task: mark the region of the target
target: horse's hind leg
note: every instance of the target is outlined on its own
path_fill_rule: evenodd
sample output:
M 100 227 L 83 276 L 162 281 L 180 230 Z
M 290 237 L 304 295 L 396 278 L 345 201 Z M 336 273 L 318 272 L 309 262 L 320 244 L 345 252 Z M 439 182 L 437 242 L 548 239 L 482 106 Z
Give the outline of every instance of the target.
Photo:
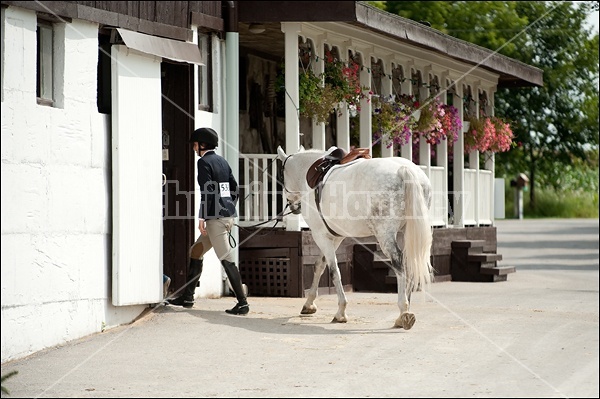
M 321 255 L 315 263 L 314 268 L 314 272 L 313 281 L 311 286 L 307 294 L 307 298 L 303 307 L 300 314 L 313 314 L 318 310 L 314 302 L 317 296 L 317 293 L 319 281 L 324 270 L 327 265 L 324 255 Z
M 398 292 L 398 306 L 400 311 L 400 315 L 395 322 L 394 327 L 402 328 L 409 330 L 414 324 L 416 320 L 415 315 L 409 311 L 410 301 L 410 292 L 408 292 L 406 271 L 401 252 L 394 234 L 394 238 L 380 238 L 379 241 L 383 252 L 390 258 L 391 262 L 390 266 L 396 275 Z
M 410 300 L 410 293 L 411 292 L 407 293 L 406 280 L 404 274 L 400 274 L 396 273 L 398 289 L 398 305 L 400 309 L 400 316 L 396 319 L 394 327 L 403 328 L 409 330 L 414 324 L 416 320 L 415 313 L 409 312 Z

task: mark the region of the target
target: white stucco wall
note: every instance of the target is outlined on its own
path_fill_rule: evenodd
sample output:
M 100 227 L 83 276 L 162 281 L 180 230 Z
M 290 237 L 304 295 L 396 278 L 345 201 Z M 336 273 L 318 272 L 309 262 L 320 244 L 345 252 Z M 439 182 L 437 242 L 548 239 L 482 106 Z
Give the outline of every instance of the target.
M 75 20 L 58 30 L 59 53 L 64 54 L 64 62 L 57 61 L 56 66 L 64 65 L 64 89 L 57 107 L 36 105 L 36 16 L 34 12 L 11 6 L 3 10 L 4 35 L 2 65 L 3 81 L 1 111 L 1 243 L 2 247 L 1 264 L 1 340 L 2 362 L 13 359 L 130 321 L 140 314 L 144 306 L 113 307 L 110 300 L 111 218 L 110 122 L 108 116 L 98 113 L 96 103 L 98 25 Z

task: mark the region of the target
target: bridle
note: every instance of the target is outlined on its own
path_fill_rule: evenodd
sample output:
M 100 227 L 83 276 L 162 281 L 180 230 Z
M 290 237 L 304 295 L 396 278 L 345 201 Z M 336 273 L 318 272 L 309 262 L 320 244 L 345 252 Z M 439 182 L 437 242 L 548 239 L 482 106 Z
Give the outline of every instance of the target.
M 292 194 L 302 194 L 299 192 L 291 191 L 286 188 L 285 183 L 285 166 L 286 162 L 295 154 L 290 154 L 283 160 L 282 165 L 282 185 L 285 193 L 286 192 Z M 285 208 L 290 207 L 292 213 L 295 214 L 300 214 L 301 212 L 301 204 L 299 203 L 297 207 L 293 208 L 292 207 L 292 203 L 288 200 L 286 195 L 287 206 Z
M 330 227 L 326 221 L 323 215 L 321 208 L 321 194 L 323 186 L 323 182 L 319 182 L 315 189 L 315 204 L 322 221 L 327 229 L 333 236 L 338 237 L 342 237 Z M 294 214 L 301 214 L 301 201 L 296 208 L 292 208 L 292 204 L 288 199 L 288 205 Z M 294 153 L 286 157 L 282 164 L 282 175 L 284 176 L 285 165 L 288 160 Z M 302 194 L 299 192 L 293 192 L 289 190 L 285 187 L 285 177 L 282 185 L 285 191 L 291 194 Z
M 275 224 L 271 227 L 271 231 L 273 231 L 279 222 L 279 217 L 284 217 L 295 212 L 291 211 L 285 214 L 285 210 L 290 206 L 289 200 L 288 203 L 280 213 L 276 216 L 272 218 L 262 222 L 249 226 L 244 227 L 237 224 L 233 224 L 238 228 L 246 230 L 247 227 L 254 228 L 260 227 L 260 229 L 264 229 L 261 226 L 271 222 L 275 219 Z M 235 247 L 236 244 L 231 244 L 232 237 L 230 232 L 230 246 Z M 269 164 L 266 169 L 270 167 L 271 163 L 277 159 L 275 157 Z M 282 185 L 286 191 L 291 192 L 288 190 L 286 190 L 285 186 L 282 182 Z M 284 162 L 287 161 L 288 156 Z M 283 173 L 283 168 L 282 171 Z

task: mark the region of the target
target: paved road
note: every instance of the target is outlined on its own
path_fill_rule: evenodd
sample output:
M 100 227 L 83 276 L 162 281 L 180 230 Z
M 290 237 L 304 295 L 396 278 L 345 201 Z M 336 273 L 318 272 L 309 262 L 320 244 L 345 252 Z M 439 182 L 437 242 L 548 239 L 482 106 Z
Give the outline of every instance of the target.
M 398 314 L 395 294 L 349 293 L 348 324 L 330 324 L 336 309 L 336 295 L 318 297 L 319 312 L 311 317 L 299 317 L 303 298 L 251 298 L 251 314 L 246 317 L 229 316 L 222 311 L 233 304 L 233 298 L 203 299 L 192 309 L 160 307 L 131 325 L 117 328 L 2 365 L 2 375 L 14 369 L 20 373 L 2 383 L 14 397 L 592 397 L 599 397 L 599 220 L 575 220 L 497 220 L 499 249 L 504 258 L 501 264 L 517 266 L 517 272 L 508 276 L 508 281 L 495 283 L 472 283 L 448 282 L 434 284 L 428 292 L 415 294 L 411 310 L 418 316 L 415 326 L 409 331 L 390 328 Z

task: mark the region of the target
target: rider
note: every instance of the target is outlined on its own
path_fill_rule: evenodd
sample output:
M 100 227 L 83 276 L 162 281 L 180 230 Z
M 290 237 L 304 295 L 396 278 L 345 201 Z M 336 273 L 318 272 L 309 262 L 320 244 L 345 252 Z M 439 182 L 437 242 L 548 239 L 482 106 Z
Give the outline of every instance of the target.
M 199 281 L 203 266 L 203 256 L 213 247 L 226 273 L 238 301 L 232 309 L 225 310 L 228 314 L 245 315 L 249 313 L 249 306 L 239 270 L 234 262 L 234 253 L 230 248 L 228 239 L 234 223 L 234 218 L 237 217 L 236 206 L 238 198 L 238 184 L 227 161 L 214 151 L 218 144 L 218 135 L 212 128 L 199 128 L 192 133 L 190 140 L 193 144 L 194 150 L 200 158 L 197 163 L 198 174 L 197 179 L 200 187 L 201 197 L 201 204 L 199 212 L 199 229 L 201 234 L 189 250 L 190 262 L 185 290 L 181 296 L 167 301 L 168 304 L 189 308 L 193 307 L 195 288 Z

